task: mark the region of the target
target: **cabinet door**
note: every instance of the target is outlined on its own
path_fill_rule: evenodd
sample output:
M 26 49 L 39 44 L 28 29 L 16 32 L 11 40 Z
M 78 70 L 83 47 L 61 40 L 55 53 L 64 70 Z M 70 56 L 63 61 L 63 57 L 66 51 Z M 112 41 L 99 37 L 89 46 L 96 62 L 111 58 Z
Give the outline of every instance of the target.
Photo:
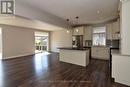
M 73 35 L 84 35 L 84 27 L 75 27 L 77 28 L 73 28 Z
M 119 22 L 114 22 L 113 25 L 113 39 L 119 39 L 118 33 L 120 32 L 120 27 Z
M 106 27 L 107 31 L 106 29 L 107 35 L 107 39 L 112 40 L 119 39 L 119 34 L 118 33 L 120 32 L 120 28 L 119 21 L 112 23 L 106 25 Z
M 111 40 L 112 38 L 112 31 L 113 33 L 112 28 L 112 24 L 107 24 L 106 27 L 106 33 L 107 39 Z
M 78 33 L 76 29 L 79 29 L 77 28 L 73 28 L 73 35 L 78 35 Z
M 91 26 L 87 26 L 86 28 L 85 26 L 85 40 L 92 40 L 92 27 Z
M 110 48 L 104 47 L 92 47 L 91 50 L 91 54 L 92 58 L 101 59 L 103 59 L 108 60 L 110 55 L 109 52 L 110 54 L 109 49 Z
M 84 35 L 84 27 L 80 27 L 78 28 L 79 30 L 78 35 Z
M 99 52 L 97 47 L 92 47 L 91 50 L 91 54 L 92 58 L 97 58 L 99 54 L 98 52 Z
M 103 59 L 108 60 L 110 55 L 109 52 L 110 54 L 109 49 L 110 48 L 104 47 L 100 47 L 99 50 L 99 55 L 100 57 L 99 58 Z

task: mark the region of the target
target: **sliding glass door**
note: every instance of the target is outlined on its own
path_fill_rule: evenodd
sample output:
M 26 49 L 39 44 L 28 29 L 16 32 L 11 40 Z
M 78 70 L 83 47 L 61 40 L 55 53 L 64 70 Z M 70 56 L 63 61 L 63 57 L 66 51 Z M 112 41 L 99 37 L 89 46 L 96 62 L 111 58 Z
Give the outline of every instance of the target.
M 35 34 L 35 44 L 36 50 L 35 51 L 36 53 L 41 52 L 48 51 L 48 34 L 44 33 L 40 34 L 36 33 L 38 34 Z

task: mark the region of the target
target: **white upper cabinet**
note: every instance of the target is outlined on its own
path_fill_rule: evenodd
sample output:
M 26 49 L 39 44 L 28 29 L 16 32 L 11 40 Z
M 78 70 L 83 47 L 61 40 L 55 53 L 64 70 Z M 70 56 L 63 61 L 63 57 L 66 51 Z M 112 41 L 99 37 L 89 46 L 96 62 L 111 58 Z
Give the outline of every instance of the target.
M 119 37 L 120 27 L 119 20 L 116 22 L 107 24 L 106 27 L 107 30 L 106 31 L 107 39 L 111 40 L 115 40 L 120 39 Z
M 83 26 L 81 27 L 77 27 L 73 28 L 73 35 L 84 35 L 84 27 Z
M 113 39 L 119 39 L 120 26 L 118 21 L 116 22 L 114 22 L 113 25 Z
M 107 24 L 106 27 L 106 35 L 107 39 L 112 40 L 112 35 L 113 37 L 112 32 L 113 32 L 112 29 L 112 24 Z
M 87 26 L 83 29 L 85 29 L 85 33 L 84 36 L 85 40 L 92 40 L 92 27 L 91 26 Z

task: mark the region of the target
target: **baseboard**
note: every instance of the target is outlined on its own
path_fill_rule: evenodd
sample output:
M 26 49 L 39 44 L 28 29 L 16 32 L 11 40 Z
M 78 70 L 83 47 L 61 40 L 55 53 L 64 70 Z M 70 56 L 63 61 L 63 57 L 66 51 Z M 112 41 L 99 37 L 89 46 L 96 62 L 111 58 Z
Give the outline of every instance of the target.
M 111 78 L 111 81 L 112 83 L 120 85 L 120 87 L 130 87 L 130 85 L 125 84 L 121 83 L 115 81 L 115 78 Z M 114 87 L 115 87 L 115 86 L 114 85 Z M 117 87 L 117 86 L 116 85 L 116 87 Z
M 47 52 L 54 53 L 58 53 L 60 52 L 53 51 L 49 51 Z
M 34 53 L 30 53 L 32 54 L 29 53 L 27 54 L 25 54 L 14 56 L 3 58 L 2 60 L 10 59 L 22 57 L 32 55 L 36 54 Z
M 111 82 L 114 83 L 115 82 L 115 78 L 111 78 Z

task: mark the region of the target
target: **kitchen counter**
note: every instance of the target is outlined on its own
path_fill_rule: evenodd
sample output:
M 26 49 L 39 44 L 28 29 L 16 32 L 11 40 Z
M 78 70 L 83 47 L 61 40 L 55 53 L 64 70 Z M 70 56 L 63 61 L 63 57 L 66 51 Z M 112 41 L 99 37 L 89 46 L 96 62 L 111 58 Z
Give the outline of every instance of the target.
M 78 65 L 86 67 L 89 63 L 89 59 L 90 55 L 89 57 L 90 53 L 89 55 L 90 50 L 85 48 L 80 49 L 82 48 L 79 49 L 75 48 L 59 48 L 60 50 L 60 56 L 59 61 L 60 61 L 64 62 Z
M 78 48 L 66 47 L 62 47 L 57 49 L 61 49 L 72 50 L 82 50 L 80 51 L 88 50 L 88 48 Z

